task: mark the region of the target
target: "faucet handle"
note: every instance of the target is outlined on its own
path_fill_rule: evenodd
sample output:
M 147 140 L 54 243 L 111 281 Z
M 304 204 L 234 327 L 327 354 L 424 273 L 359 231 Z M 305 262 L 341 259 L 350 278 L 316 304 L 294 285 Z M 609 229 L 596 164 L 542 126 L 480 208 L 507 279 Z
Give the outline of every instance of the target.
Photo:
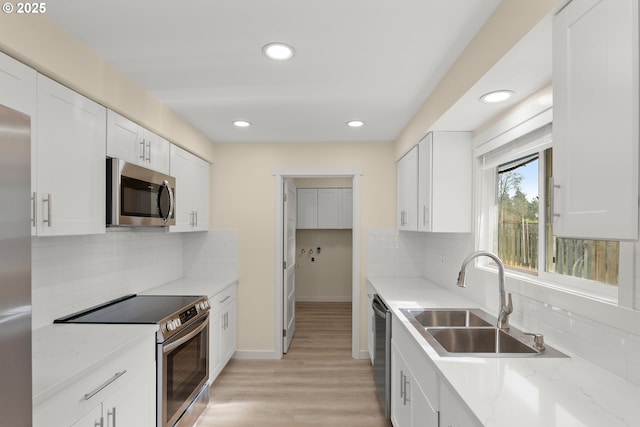
M 506 309 L 507 314 L 511 314 L 513 311 L 512 294 L 510 293 L 508 293 L 508 300 L 507 304 Z
M 525 335 L 528 335 L 533 337 L 534 343 L 534 349 L 535 349 L 541 352 L 545 350 L 543 334 L 537 333 L 524 332 Z

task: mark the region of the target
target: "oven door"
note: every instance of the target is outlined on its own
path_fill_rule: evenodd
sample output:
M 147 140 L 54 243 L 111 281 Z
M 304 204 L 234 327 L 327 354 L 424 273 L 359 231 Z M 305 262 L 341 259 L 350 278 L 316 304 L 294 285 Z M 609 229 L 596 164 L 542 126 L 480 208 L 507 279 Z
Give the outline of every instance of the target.
M 158 344 L 158 376 L 157 380 L 158 388 L 157 417 L 159 427 L 173 426 L 183 414 L 209 379 L 209 312 L 197 319 L 187 328 L 164 342 Z

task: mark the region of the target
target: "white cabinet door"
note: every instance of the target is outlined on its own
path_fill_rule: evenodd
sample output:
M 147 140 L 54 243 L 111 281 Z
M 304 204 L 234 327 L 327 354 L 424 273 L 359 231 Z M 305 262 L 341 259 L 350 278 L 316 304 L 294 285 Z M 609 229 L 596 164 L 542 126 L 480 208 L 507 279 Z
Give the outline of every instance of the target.
M 434 132 L 426 135 L 418 144 L 419 161 L 418 172 L 419 179 L 418 230 L 434 232 L 471 232 L 472 190 L 472 169 L 471 132 Z
M 226 364 L 235 353 L 236 349 L 236 305 L 235 300 L 231 300 L 229 304 L 226 306 L 223 314 L 222 337 L 222 343 L 221 347 L 222 353 L 222 363 L 226 365 Z
M 418 164 L 419 175 L 418 194 L 418 231 L 432 231 L 432 190 L 433 180 L 432 176 L 433 170 L 432 166 L 433 138 L 433 133 L 429 133 L 418 143 L 418 153 L 419 157 Z
M 639 95 L 638 76 L 638 2 L 634 0 L 574 0 L 554 18 L 553 27 L 554 157 L 553 162 L 554 192 L 554 234 L 564 237 L 599 239 L 638 239 L 638 124 L 639 120 L 638 99 Z
M 110 355 L 104 355 L 104 360 L 85 372 L 82 376 L 72 379 L 66 387 L 56 394 L 41 402 L 33 408 L 33 427 L 62 426 L 93 427 L 97 425 L 107 427 L 155 427 L 156 392 L 155 333 L 149 333 L 143 337 L 134 345 Z
M 397 228 L 400 230 L 417 231 L 417 215 L 418 193 L 418 147 L 414 146 L 411 150 L 402 157 L 397 163 Z
M 170 175 L 176 178 L 176 188 L 175 192 L 176 202 L 176 225 L 170 227 L 170 231 L 196 231 L 209 230 L 209 173 L 210 167 L 209 163 L 179 147 L 171 144 L 170 150 L 171 154 L 171 160 Z
M 237 284 L 233 285 L 221 291 L 210 298 L 211 306 L 210 347 L 210 380 L 213 382 L 231 358 L 237 349 L 236 328 L 236 294 Z
M 338 228 L 339 191 L 335 188 L 319 188 L 317 191 L 317 202 L 318 206 L 317 221 L 317 227 L 320 229 L 334 229 Z
M 99 404 L 95 407 L 83 417 L 72 424 L 71 427 L 99 427 L 104 425 L 104 420 L 102 416 L 102 406 L 103 405 Z
M 170 164 L 170 143 L 157 135 L 125 117 L 109 109 L 107 115 L 107 149 L 106 153 L 110 157 L 121 159 L 134 164 L 163 173 L 169 174 Z
M 36 108 L 37 104 L 36 99 L 36 83 L 37 75 L 36 71 L 8 56 L 0 52 L 0 105 L 8 107 L 21 112 L 30 116 L 31 120 L 31 188 L 32 196 L 35 202 L 37 160 L 36 151 L 36 119 Z M 33 202 L 31 216 L 32 220 L 31 231 L 32 236 L 36 234 L 36 220 L 34 217 Z
M 104 420 L 104 427 L 125 427 L 154 426 L 156 419 L 155 390 L 153 378 L 147 378 L 143 375 L 138 375 L 137 377 L 129 379 L 126 385 L 125 385 L 102 403 L 102 416 Z
M 483 425 L 470 412 L 466 405 L 455 395 L 445 383 L 442 383 L 440 390 L 440 427 L 480 427 Z
M 314 229 L 318 227 L 318 202 L 317 189 L 303 189 L 301 188 L 297 190 L 297 229 Z
M 350 188 L 340 188 L 339 191 L 338 220 L 338 229 L 351 229 L 353 226 L 353 190 Z
M 411 426 L 411 414 L 410 399 L 407 393 L 407 385 L 409 382 L 408 378 L 409 370 L 394 340 L 392 338 L 391 365 L 391 420 L 394 427 L 407 427 Z
M 105 232 L 105 156 L 106 112 L 105 108 L 44 76 L 38 74 L 37 81 L 37 176 L 37 235 L 51 235 L 95 234 Z
M 106 154 L 107 156 L 123 160 L 131 163 L 140 164 L 144 158 L 144 145 L 142 133 L 142 128 L 136 123 L 111 110 L 107 110 L 107 145 Z
M 169 174 L 170 168 L 170 142 L 156 134 L 148 130 L 143 128 L 143 140 L 145 145 L 144 156 L 144 161 L 141 165 L 150 169 L 156 171 L 166 174 Z

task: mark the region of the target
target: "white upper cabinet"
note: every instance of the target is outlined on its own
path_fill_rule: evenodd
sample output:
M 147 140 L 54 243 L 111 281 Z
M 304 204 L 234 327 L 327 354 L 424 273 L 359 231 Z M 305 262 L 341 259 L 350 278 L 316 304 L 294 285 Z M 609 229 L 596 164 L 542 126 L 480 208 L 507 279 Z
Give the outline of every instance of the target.
M 471 232 L 472 182 L 472 165 L 471 132 L 433 132 L 428 134 L 404 156 L 397 162 L 397 226 L 398 230 L 432 232 Z
M 30 116 L 31 120 L 31 183 L 32 198 L 35 198 L 36 168 L 37 162 L 35 147 L 36 131 L 37 133 L 36 122 L 36 84 L 37 74 L 35 70 L 0 52 L 0 105 L 8 107 L 21 112 Z M 32 202 L 31 223 L 31 234 L 36 235 L 36 225 L 33 208 L 35 206 Z
M 343 188 L 339 189 L 338 200 L 338 223 L 337 228 L 342 229 L 351 229 L 353 226 L 353 190 L 350 188 Z
M 418 145 L 418 231 L 437 232 L 471 232 L 472 181 L 472 169 L 471 132 L 433 132 L 426 135 Z
M 33 124 L 36 111 L 36 71 L 16 60 L 0 52 L 0 105 L 8 107 L 28 115 L 32 117 Z
M 166 174 L 169 174 L 170 166 L 170 143 L 165 139 L 144 128 L 136 123 L 109 109 L 107 115 L 107 156 L 124 160 L 152 170 Z
M 67 235 L 105 233 L 105 155 L 106 109 L 100 105 L 46 77 L 37 75 L 37 126 L 35 145 L 37 159 L 36 204 L 36 222 L 38 235 Z
M 297 229 L 313 229 L 317 228 L 318 203 L 317 194 L 317 189 L 313 188 L 314 189 L 297 189 Z
M 638 0 L 573 0 L 554 18 L 553 27 L 554 156 L 553 163 L 554 191 L 553 216 L 554 234 L 564 237 L 599 239 L 638 239 L 638 158 L 639 87 L 638 66 Z
M 297 229 L 348 229 L 352 228 L 352 215 L 353 211 L 352 204 L 352 188 L 302 188 L 297 190 Z
M 417 211 L 418 197 L 418 147 L 414 146 L 411 150 L 404 155 L 397 163 L 397 230 L 417 231 L 418 227 Z
M 175 193 L 176 201 L 176 226 L 170 226 L 170 231 L 206 231 L 209 227 L 209 198 L 210 176 L 210 164 L 204 160 L 171 143 L 170 149 L 171 155 L 170 175 L 176 178 L 176 186 Z

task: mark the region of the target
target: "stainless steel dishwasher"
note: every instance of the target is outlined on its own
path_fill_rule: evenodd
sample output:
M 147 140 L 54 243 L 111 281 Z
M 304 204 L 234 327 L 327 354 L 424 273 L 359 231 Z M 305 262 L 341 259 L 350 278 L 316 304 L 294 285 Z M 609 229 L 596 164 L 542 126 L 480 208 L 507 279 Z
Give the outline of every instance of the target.
M 391 314 L 389 309 L 381 298 L 376 294 L 373 299 L 372 304 L 373 311 L 375 315 L 374 330 L 374 348 L 373 373 L 377 396 L 381 407 L 384 412 L 386 419 L 390 419 L 390 389 L 391 353 L 390 349 L 391 341 Z

